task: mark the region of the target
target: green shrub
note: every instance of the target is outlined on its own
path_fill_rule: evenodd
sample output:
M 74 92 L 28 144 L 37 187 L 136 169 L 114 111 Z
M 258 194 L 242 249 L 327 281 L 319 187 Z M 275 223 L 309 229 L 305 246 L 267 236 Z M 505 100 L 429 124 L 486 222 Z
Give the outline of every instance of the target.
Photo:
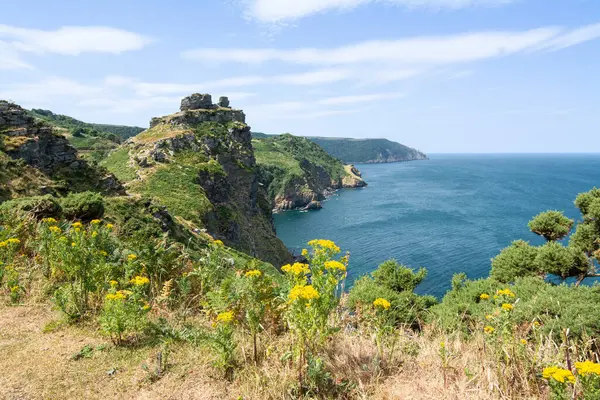
M 568 328 L 574 337 L 585 335 L 596 336 L 600 333 L 600 308 L 589 306 L 600 302 L 600 286 L 584 286 L 576 287 L 564 284 L 556 286 L 536 277 L 517 278 L 513 285 L 507 285 L 490 278 L 463 282 L 463 284 L 447 293 L 441 303 L 431 308 L 430 320 L 435 322 L 444 330 L 448 332 L 460 331 L 468 335 L 479 329 L 486 316 L 493 313 L 498 307 L 492 298 L 500 291 L 508 288 L 517 295 L 512 315 L 514 324 L 529 324 L 539 321 L 544 332 L 560 339 L 561 332 Z M 488 294 L 489 299 L 481 298 Z
M 58 217 L 61 212 L 61 207 L 51 195 L 46 195 L 44 196 L 39 196 L 15 199 L 5 202 L 0 205 L 0 215 L 9 218 L 16 215 L 30 214 L 37 218 L 52 217 Z
M 528 225 L 531 231 L 543 237 L 549 241 L 559 240 L 568 235 L 573 225 L 574 221 L 564 216 L 562 212 L 552 210 L 550 211 L 542 212 L 533 218 Z
M 104 210 L 104 202 L 103 198 L 100 194 L 91 192 L 84 192 L 82 193 L 73 193 L 60 200 L 61 205 L 64 217 L 68 219 L 75 220 L 73 219 L 90 220 L 102 217 Z
M 348 307 L 353 310 L 361 310 L 366 307 L 370 308 L 375 300 L 379 298 L 385 299 L 391 303 L 389 311 L 391 322 L 395 325 L 401 324 L 409 326 L 413 328 L 419 328 L 421 323 L 425 318 L 426 311 L 438 301 L 432 296 L 420 296 L 410 291 L 396 291 L 385 286 L 380 285 L 371 276 L 364 276 L 356 281 L 349 293 L 348 298 Z
M 388 260 L 381 264 L 372 274 L 373 278 L 376 283 L 398 292 L 405 291 L 413 291 L 427 275 L 427 270 L 424 268 L 420 268 L 416 273 L 411 269 L 399 263 L 395 260 Z
M 538 248 L 530 245 L 529 243 L 522 240 L 518 240 L 513 242 L 510 246 L 503 249 L 497 256 L 492 259 L 492 267 L 490 276 L 499 281 L 504 282 L 512 282 L 516 278 L 520 277 L 541 275 L 541 273 L 537 263 L 535 262 L 538 252 Z

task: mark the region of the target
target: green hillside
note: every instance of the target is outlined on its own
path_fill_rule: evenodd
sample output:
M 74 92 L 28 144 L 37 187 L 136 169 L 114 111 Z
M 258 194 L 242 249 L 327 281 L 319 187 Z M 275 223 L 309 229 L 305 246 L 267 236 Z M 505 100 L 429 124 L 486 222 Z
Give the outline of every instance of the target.
M 346 163 L 378 163 L 420 160 L 428 159 L 424 153 L 396 142 L 385 139 L 362 139 L 340 138 L 318 137 L 309 137 L 309 139 L 316 143 L 324 149 L 330 154 Z
M 56 132 L 64 135 L 69 141 L 71 145 L 77 149 L 82 157 L 94 161 L 99 161 L 103 159 L 110 150 L 114 149 L 124 140 L 136 135 L 145 129 L 138 127 L 88 123 L 76 119 L 68 116 L 54 113 L 52 111 L 40 109 L 33 109 L 28 112 L 31 116 L 48 124 L 54 127 Z
M 299 137 L 288 134 L 272 136 L 265 135 L 261 138 L 255 135 L 252 142 L 258 165 L 261 171 L 261 182 L 267 186 L 270 197 L 274 200 L 276 209 L 302 208 L 313 202 L 322 200 L 327 192 L 342 187 L 359 187 L 365 185 L 358 172 L 353 172 L 351 167 L 347 167 L 339 160 L 331 156 L 318 145 L 303 137 Z

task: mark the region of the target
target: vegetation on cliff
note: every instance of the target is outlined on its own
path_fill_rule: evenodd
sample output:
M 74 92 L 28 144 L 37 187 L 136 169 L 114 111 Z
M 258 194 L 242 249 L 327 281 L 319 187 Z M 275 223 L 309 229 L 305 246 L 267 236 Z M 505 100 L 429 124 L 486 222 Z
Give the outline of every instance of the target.
M 87 123 L 65 115 L 56 114 L 49 110 L 37 109 L 33 109 L 27 113 L 37 119 L 44 122 L 49 125 L 54 127 L 55 131 L 65 136 L 73 147 L 77 149 L 80 155 L 85 158 L 95 161 L 99 161 L 103 159 L 109 151 L 116 148 L 123 140 L 136 135 L 144 130 L 144 128 L 127 126 L 102 124 Z
M 426 155 L 419 151 L 396 142 L 385 139 L 361 139 L 318 137 L 309 137 L 307 138 L 321 146 L 328 153 L 346 163 L 378 163 L 395 162 L 427 159 Z
M 181 111 L 171 115 L 153 119 L 149 129 L 132 138 L 110 154 L 101 164 L 123 181 L 129 193 L 151 198 L 166 206 L 173 215 L 198 230 L 206 229 L 214 237 L 239 250 L 277 265 L 287 262 L 291 256 L 281 241 L 276 237 L 272 223 L 271 203 L 264 189 L 259 185 L 257 167 L 251 143 L 250 129 L 244 122 L 245 117 L 242 111 L 212 104 L 210 95 L 193 95 L 182 100 Z
M 51 126 L 41 121 L 36 120 L 18 105 L 0 100 L 0 202 L 16 197 L 31 196 L 45 194 L 63 195 L 67 193 L 91 190 L 106 193 L 119 193 L 120 187 L 115 178 L 102 169 L 90 164 L 79 157 L 77 152 L 62 135 Z
M 319 207 L 318 202 L 324 199 L 328 192 L 338 188 L 347 187 L 361 187 L 366 185 L 355 168 L 345 166 L 342 162 L 328 154 L 319 146 L 305 138 L 286 134 L 275 136 L 258 138 L 255 136 L 252 142 L 258 165 L 260 169 L 261 182 L 268 188 L 269 196 L 274 200 L 276 209 L 294 209 L 306 207 L 312 204 Z

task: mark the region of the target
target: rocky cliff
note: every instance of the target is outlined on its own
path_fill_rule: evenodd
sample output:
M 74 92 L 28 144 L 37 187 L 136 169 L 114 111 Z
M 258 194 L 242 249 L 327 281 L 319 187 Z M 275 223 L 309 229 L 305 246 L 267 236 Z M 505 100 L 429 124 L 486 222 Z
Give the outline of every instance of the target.
M 90 190 L 109 192 L 116 192 L 120 191 L 120 185 L 113 175 L 105 173 L 101 170 L 91 166 L 85 161 L 78 158 L 77 152 L 62 135 L 55 132 L 52 127 L 42 122 L 37 121 L 18 105 L 5 101 L 0 101 L 0 201 L 15 197 L 39 194 L 63 194 L 67 192 Z
M 228 98 L 221 98 L 217 104 L 213 104 L 211 96 L 206 94 L 194 94 L 182 100 L 179 112 L 169 115 L 152 119 L 149 129 L 130 139 L 105 160 L 104 165 L 126 183 L 128 192 L 154 198 L 167 207 L 170 213 L 184 222 L 207 232 L 217 239 L 223 240 L 227 245 L 278 266 L 289 262 L 291 257 L 284 245 L 276 236 L 271 213 L 271 204 L 264 187 L 259 184 L 258 171 L 251 142 L 250 127 L 245 124 L 245 116 L 242 111 L 230 108 Z
M 353 165 L 346 165 L 329 155 L 320 147 L 306 138 L 285 134 L 271 137 L 255 138 L 253 144 L 257 160 L 261 173 L 261 181 L 268 189 L 269 194 L 273 201 L 275 210 L 314 209 L 321 208 L 321 202 L 336 189 L 343 188 L 354 188 L 366 186 L 365 182 L 361 177 L 360 173 Z

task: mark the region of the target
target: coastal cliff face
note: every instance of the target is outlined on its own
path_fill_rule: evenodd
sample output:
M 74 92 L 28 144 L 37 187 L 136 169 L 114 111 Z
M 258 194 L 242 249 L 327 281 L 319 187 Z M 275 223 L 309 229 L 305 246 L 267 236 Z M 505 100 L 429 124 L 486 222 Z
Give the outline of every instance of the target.
M 278 266 L 290 261 L 291 257 L 284 245 L 276 236 L 272 218 L 271 204 L 264 187 L 259 184 L 259 176 L 251 141 L 250 127 L 245 124 L 245 114 L 240 110 L 230 109 L 228 98 L 221 98 L 218 104 L 212 104 L 212 98 L 206 94 L 196 94 L 183 99 L 180 111 L 174 114 L 152 119 L 149 129 L 130 139 L 106 159 L 103 164 L 125 181 L 128 192 L 155 198 L 167 207 L 170 213 L 184 222 L 205 230 L 216 239 L 222 240 L 226 245 Z
M 366 186 L 366 182 L 362 179 L 358 170 L 353 165 L 345 165 L 325 152 L 322 148 L 305 138 L 285 134 L 278 136 L 263 138 L 254 138 L 253 144 L 260 169 L 260 181 L 267 188 L 275 210 L 297 210 L 318 209 L 322 207 L 321 202 L 336 189 L 343 188 L 356 188 Z
M 108 193 L 118 193 L 122 188 L 114 176 L 92 166 L 78 157 L 76 149 L 71 146 L 65 137 L 57 133 L 52 126 L 36 120 L 18 105 L 5 101 L 0 101 L 0 201 L 12 198 L 43 194 L 53 194 L 58 195 L 70 192 L 90 190 Z

